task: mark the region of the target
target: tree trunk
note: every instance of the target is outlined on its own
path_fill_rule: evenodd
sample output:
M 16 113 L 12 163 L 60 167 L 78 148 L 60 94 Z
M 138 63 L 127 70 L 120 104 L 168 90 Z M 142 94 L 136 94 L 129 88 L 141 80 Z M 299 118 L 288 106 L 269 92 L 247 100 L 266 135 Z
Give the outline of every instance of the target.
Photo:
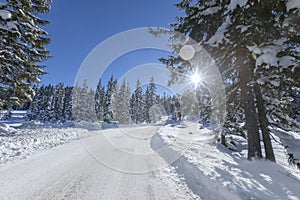
M 271 161 L 276 162 L 274 153 L 271 141 L 270 134 L 268 127 L 268 121 L 266 111 L 264 104 L 263 99 L 259 85 L 256 83 L 254 87 L 255 92 L 257 101 L 258 113 L 260 124 L 261 129 L 263 137 L 264 146 L 265 150 L 266 158 L 267 159 Z
M 239 75 L 239 83 L 241 87 L 241 103 L 243 110 L 244 108 L 245 120 L 245 127 L 247 131 L 248 139 L 248 157 L 249 161 L 252 157 L 262 158 L 262 154 L 260 142 L 259 131 L 259 127 L 257 119 L 257 115 L 255 105 L 254 99 L 253 90 L 249 83 L 253 80 L 253 76 L 251 72 L 252 71 L 250 66 L 245 65 L 245 62 L 247 58 L 247 54 L 243 52 L 246 52 L 241 48 L 240 47 L 237 51 L 237 63 Z
M 269 123 L 267 118 L 267 114 L 260 86 L 259 86 L 256 81 L 257 79 L 254 75 L 255 79 L 254 86 L 253 86 L 256 98 L 257 106 L 258 110 L 258 114 L 259 122 L 262 133 L 264 145 L 265 150 L 266 158 L 267 159 L 273 162 L 276 162 L 274 153 L 271 141 L 269 129 L 268 130 Z M 255 63 L 255 61 L 251 58 L 250 62 L 252 67 L 252 72 L 254 71 Z

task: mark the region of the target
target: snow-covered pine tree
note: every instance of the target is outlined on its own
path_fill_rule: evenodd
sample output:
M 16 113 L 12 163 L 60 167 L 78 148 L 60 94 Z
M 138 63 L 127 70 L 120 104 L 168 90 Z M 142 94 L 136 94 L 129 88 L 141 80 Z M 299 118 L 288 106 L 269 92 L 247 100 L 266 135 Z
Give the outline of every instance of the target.
M 91 122 L 96 122 L 97 120 L 96 112 L 95 107 L 95 92 L 91 89 L 90 89 L 87 95 L 87 116 L 86 121 Z
M 35 95 L 33 99 L 33 101 L 31 101 L 29 107 L 27 111 L 26 116 L 29 120 L 36 120 L 37 118 L 38 113 L 39 111 L 39 107 L 40 103 L 39 102 L 41 101 L 40 90 L 42 88 L 40 88 L 36 85 L 35 84 L 33 88 L 35 92 Z
M 136 83 L 136 88 L 134 92 L 134 99 L 133 114 L 135 121 L 135 123 L 141 123 L 145 121 L 145 115 L 144 117 L 145 109 L 145 103 L 143 91 L 141 85 L 141 83 L 138 79 Z
M 146 122 L 149 123 L 150 123 L 150 120 L 149 111 L 152 105 L 151 106 L 150 102 L 149 87 L 149 85 L 146 89 L 144 97 L 145 97 L 145 107 L 144 112 L 143 114 Z
M 116 83 L 115 88 L 112 93 L 111 101 L 111 105 L 112 117 L 113 121 L 115 122 L 119 121 L 116 119 L 118 118 L 117 115 L 119 115 L 120 110 L 119 112 L 120 104 L 121 104 L 119 100 L 120 100 L 119 95 L 119 87 L 117 83 Z M 117 82 L 117 80 L 115 81 Z
M 182 120 L 181 108 L 180 103 L 177 97 L 178 96 L 173 95 L 169 97 L 168 100 L 170 107 L 170 115 L 171 119 L 175 121 L 179 121 Z
M 65 90 L 64 106 L 62 107 L 64 107 L 63 111 L 64 111 L 63 115 L 64 121 L 73 121 L 73 117 L 72 104 L 73 88 L 74 87 L 66 87 Z
M 212 101 L 209 90 L 205 87 L 200 85 L 199 90 L 196 91 L 196 97 L 198 101 L 199 106 L 200 118 L 199 122 L 202 124 L 206 124 L 210 122 L 215 124 L 217 122 L 214 122 L 213 118 L 214 118 L 213 114 Z
M 187 119 L 192 120 L 197 120 L 199 117 L 199 103 L 196 96 L 196 92 L 194 91 L 186 90 L 181 96 L 179 100 L 181 109 L 182 118 L 187 117 Z
M 34 120 L 38 120 L 44 122 L 52 120 L 50 119 L 54 120 L 53 101 L 54 93 L 55 91 L 53 86 L 51 85 L 44 86 L 44 85 L 39 88 L 36 96 L 31 104 L 31 106 L 30 110 L 28 114 L 29 115 L 29 119 Z
M 63 83 L 59 83 L 59 84 L 55 86 L 54 96 L 53 103 L 55 117 L 55 121 L 60 122 L 64 122 L 64 111 L 65 93 L 65 88 Z
M 30 120 L 38 120 L 46 122 L 47 121 L 58 122 L 73 121 L 72 114 L 72 87 L 64 87 L 62 83 L 59 84 L 55 86 L 55 87 L 51 85 L 45 86 L 44 85 L 40 87 L 35 86 L 35 92 L 36 94 L 27 111 L 27 118 Z
M 260 79 L 271 81 L 276 74 L 266 68 L 261 70 L 269 73 L 259 73 L 259 66 L 263 65 L 268 66 L 277 65 L 278 60 L 272 58 L 280 58 L 280 54 L 269 47 L 278 45 L 286 49 L 289 47 L 286 39 L 291 40 L 284 32 L 282 25 L 284 21 L 299 20 L 299 9 L 294 0 L 285 1 L 275 0 L 255 1 L 257 0 L 239 1 L 232 0 L 230 1 L 221 0 L 211 1 L 197 1 L 183 0 L 176 6 L 185 11 L 186 16 L 178 18 L 178 23 L 171 24 L 174 30 L 185 34 L 202 44 L 205 49 L 209 52 L 216 62 L 227 86 L 228 102 L 228 109 L 243 111 L 245 124 L 244 128 L 248 135 L 248 155 L 249 159 L 255 156 L 262 157 L 259 133 L 259 129 L 263 133 L 266 158 L 275 162 L 275 160 L 270 140 L 268 126 L 271 110 L 266 98 L 265 92 L 276 91 L 274 83 L 271 90 L 266 90 L 264 86 L 260 84 Z M 171 68 L 180 69 L 181 74 L 187 72 L 189 68 L 188 64 L 183 62 L 179 57 L 172 56 L 167 59 L 162 59 L 163 62 Z M 299 37 L 299 31 L 293 31 L 293 39 L 297 41 Z M 174 51 L 178 53 L 179 47 L 174 45 Z M 293 25 L 292 29 L 296 30 L 298 25 Z M 275 103 L 282 100 L 275 97 Z M 295 80 L 295 76 L 287 76 Z M 270 65 L 269 61 L 276 61 Z M 279 110 L 284 113 L 284 108 Z M 286 75 L 278 75 L 282 78 Z M 176 80 L 176 76 L 173 76 L 173 80 Z M 292 48 L 294 53 L 296 48 Z M 258 59 L 262 55 L 266 56 Z M 265 50 L 261 51 L 263 47 Z
M 52 0 L 32 0 L 24 1 L 6 0 L 6 3 L 0 3 L 0 56 L 1 56 L 0 63 L 1 66 L 0 71 L 0 107 L 10 104 L 20 105 L 33 99 L 34 91 L 32 85 L 39 82 L 39 77 L 44 74 L 42 68 L 45 67 L 39 64 L 45 61 L 49 56 L 49 52 L 45 49 L 45 45 L 49 44 L 51 39 L 47 38 L 47 33 L 40 27 L 50 23 L 36 16 L 50 11 L 50 7 L 49 3 Z
M 84 81 L 81 87 L 77 84 L 74 86 L 73 91 L 73 96 L 72 100 L 73 108 L 73 117 L 76 122 L 87 121 L 89 121 L 88 116 L 88 107 L 89 109 L 88 101 L 88 89 L 87 80 L 84 80 Z
M 44 122 L 54 122 L 56 121 L 55 106 L 55 101 L 54 103 L 55 95 L 56 95 L 55 88 L 53 85 L 50 84 L 46 86 L 45 89 L 44 99 L 45 99 L 43 107 L 45 109 L 43 109 L 44 111 L 42 115 L 40 115 L 40 120 Z
M 72 112 L 74 121 L 77 121 L 77 117 L 79 114 L 79 101 L 80 89 L 78 83 L 75 83 L 77 84 L 73 87 L 72 94 Z
M 170 102 L 168 101 L 169 97 L 167 96 L 165 92 L 164 92 L 162 96 L 161 96 L 159 100 L 159 104 L 162 105 L 163 109 L 163 112 L 165 112 L 161 114 L 166 115 L 170 115 Z
M 102 80 L 100 79 L 97 85 L 96 91 L 95 94 L 95 109 L 97 117 L 98 122 L 99 121 L 103 121 L 104 112 L 105 100 L 105 88 L 106 87 L 102 86 Z
M 156 104 L 158 103 L 156 97 L 156 87 L 155 82 L 153 76 L 150 80 L 149 85 L 146 89 L 145 98 L 145 107 L 144 114 L 145 120 L 147 123 L 151 123 L 151 118 L 157 118 L 153 116 L 150 116 L 154 114 L 155 114 L 153 109 L 151 113 L 150 112 L 150 108 Z M 161 114 L 159 113 L 158 113 L 159 115 Z
M 79 109 L 79 114 L 77 117 L 76 115 L 77 121 L 88 121 L 88 106 L 89 108 L 88 101 L 88 89 L 87 80 L 84 80 L 83 84 L 79 89 L 80 93 L 79 94 L 79 99 L 78 103 Z
M 255 69 L 257 76 L 257 81 L 262 89 L 262 97 L 266 105 L 266 111 L 268 115 L 269 122 L 274 126 L 289 130 L 300 127 L 296 120 L 298 115 L 296 110 L 299 110 L 299 101 L 297 101 L 297 93 L 299 96 L 300 86 L 299 80 L 300 78 L 300 58 L 299 53 L 300 39 L 300 29 L 299 25 L 300 19 L 300 6 L 293 0 L 288 0 L 290 1 L 279 4 L 277 10 L 272 10 L 272 16 L 274 20 L 272 25 L 277 27 L 276 40 L 265 41 L 259 44 L 256 44 L 250 48 L 253 53 Z
M 135 112 L 135 93 L 133 92 L 130 97 L 129 106 L 129 112 L 131 120 L 131 122 L 135 122 L 134 123 L 136 122 L 136 118 L 134 117 L 136 117 Z
M 150 107 L 149 111 L 149 115 L 150 123 L 155 123 L 159 121 L 159 119 L 160 121 L 163 115 L 163 111 L 162 107 L 158 104 L 154 104 L 154 105 Z
M 105 96 L 105 103 L 104 110 L 103 121 L 107 123 L 111 123 L 113 120 L 114 119 L 112 107 L 112 101 L 113 97 L 115 94 L 117 90 L 117 82 L 114 77 L 113 74 L 108 82 L 107 87 L 107 88 Z
M 130 89 L 129 91 L 126 85 L 126 81 L 124 79 L 118 92 L 116 94 L 114 99 L 113 97 L 113 108 L 114 120 L 118 121 L 121 124 L 129 124 L 131 121 L 129 110 L 130 98 L 129 100 L 130 94 Z
M 129 116 L 128 122 L 129 124 L 133 122 L 132 120 L 131 109 L 131 94 L 132 96 L 131 89 L 129 83 L 127 83 L 126 90 L 126 98 L 128 101 L 128 108 L 127 106 L 128 112 L 128 118 Z

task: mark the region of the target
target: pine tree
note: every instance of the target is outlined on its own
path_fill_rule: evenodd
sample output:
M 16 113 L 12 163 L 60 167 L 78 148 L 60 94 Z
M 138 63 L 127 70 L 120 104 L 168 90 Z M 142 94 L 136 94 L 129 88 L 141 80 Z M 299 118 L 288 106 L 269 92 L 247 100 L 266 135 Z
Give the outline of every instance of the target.
M 165 92 L 164 92 L 162 97 L 160 98 L 160 102 L 159 100 L 160 105 L 162 105 L 164 111 L 163 113 L 164 115 L 168 115 L 169 117 L 170 113 L 170 108 L 171 110 L 170 105 L 170 100 L 169 102 L 170 97 L 167 96 Z
M 83 85 L 79 87 L 77 83 L 73 90 L 73 117 L 76 122 L 89 121 L 89 111 L 88 113 L 89 108 L 88 93 L 88 89 L 87 80 L 84 80 Z M 94 103 L 93 106 L 95 105 Z
M 145 97 L 145 112 L 144 116 L 147 123 L 150 123 L 151 121 L 150 117 L 151 118 L 154 118 L 154 116 L 150 116 L 153 115 L 154 114 L 153 111 L 155 110 L 152 110 L 151 115 L 150 115 L 150 111 L 151 107 L 157 104 L 158 103 L 156 97 L 156 87 L 155 82 L 153 76 L 150 81 L 149 85 L 146 90 Z M 159 112 L 158 114 L 160 115 Z
M 71 121 L 73 120 L 72 113 L 72 95 L 73 87 L 64 87 L 62 83 L 61 83 L 54 87 L 53 85 L 43 86 L 39 87 L 35 86 L 35 92 L 36 94 L 27 111 L 27 118 L 30 120 L 39 120 L 43 122 L 60 122 Z
M 0 63 L 1 66 L 0 71 L 0 108 L 8 104 L 21 105 L 26 102 L 33 100 L 34 92 L 32 85 L 39 82 L 39 77 L 44 74 L 41 63 L 45 61 L 49 57 L 49 53 L 44 46 L 50 43 L 50 39 L 46 37 L 47 33 L 40 27 L 50 23 L 36 16 L 50 11 L 49 0 L 31 1 L 33 0 L 23 1 L 7 0 L 5 4 L 0 4 L 0 11 L 1 15 L 0 20 L 0 54 L 1 58 Z
M 135 98 L 135 94 L 134 91 L 131 95 L 129 103 L 129 111 L 130 117 L 132 122 L 136 122 L 137 121 L 135 113 L 135 100 L 136 102 Z
M 141 82 L 138 80 L 137 79 L 136 88 L 134 92 L 134 99 L 133 112 L 133 116 L 135 120 L 135 123 L 141 123 L 145 121 L 145 115 L 144 117 L 145 109 L 145 104 L 143 92 L 141 85 Z
M 73 91 L 73 87 L 66 87 L 65 90 L 64 107 L 63 110 L 64 111 L 63 115 L 64 121 L 71 121 L 75 120 L 73 119 L 72 102 Z
M 43 122 L 54 122 L 56 119 L 56 117 L 54 109 L 54 104 L 55 90 L 54 86 L 49 84 L 49 85 L 46 86 L 43 94 L 42 111 L 43 112 L 39 114 L 38 119 Z
M 192 2 L 188 0 L 183 0 L 176 6 L 185 11 L 186 16 L 178 18 L 178 23 L 171 24 L 174 30 L 185 34 L 202 44 L 205 49 L 214 58 L 225 81 L 229 101 L 228 104 L 228 110 L 238 110 L 244 112 L 245 130 L 248 136 L 248 159 L 255 156 L 262 157 L 259 134 L 259 130 L 263 132 L 264 143 L 267 159 L 275 161 L 269 134 L 268 125 L 272 120 L 273 115 L 276 119 L 285 120 L 291 122 L 286 112 L 285 115 L 279 114 L 287 111 L 278 106 L 277 109 L 271 109 L 281 98 L 282 94 L 288 96 L 293 87 L 288 90 L 286 86 L 293 84 L 286 84 L 284 80 L 293 80 L 289 82 L 297 84 L 296 77 L 290 74 L 285 68 L 297 71 L 297 61 L 280 69 L 285 73 L 277 73 L 274 69 L 284 57 L 279 52 L 285 52 L 289 45 L 299 43 L 299 30 L 299 26 L 291 25 L 291 33 L 287 34 L 283 28 L 286 21 L 299 21 L 299 7 L 289 8 L 291 5 L 284 1 L 275 1 L 271 0 L 259 1 L 254 0 L 244 1 L 202 1 Z M 180 73 L 185 73 L 190 69 L 190 65 L 178 57 L 170 56 L 170 58 L 160 60 L 171 68 L 180 70 Z M 295 59 L 295 49 L 288 54 Z M 174 45 L 174 51 L 178 53 L 179 45 Z M 260 83 L 268 82 L 269 88 Z M 176 75 L 173 75 L 173 83 L 177 79 Z M 281 82 L 278 86 L 286 85 L 282 89 L 276 86 Z M 272 99 L 276 101 L 267 102 Z M 294 35 L 289 38 L 289 34 Z M 277 115 L 273 112 L 276 111 Z
M 34 89 L 35 93 L 35 95 L 32 102 L 31 101 L 28 109 L 26 115 L 29 120 L 36 120 L 37 118 L 38 113 L 39 111 L 39 107 L 41 99 L 41 93 L 40 90 L 42 89 L 37 87 L 39 86 L 35 85 L 33 89 Z
M 86 121 L 89 122 L 95 122 L 97 121 L 97 117 L 95 107 L 95 94 L 93 90 L 91 89 L 90 89 L 87 95 L 87 106 L 86 104 L 87 112 L 87 116 Z
M 199 103 L 197 99 L 195 91 L 192 91 L 188 90 L 184 92 L 180 98 L 180 105 L 182 117 L 186 117 L 191 120 L 195 120 L 195 119 L 199 118 Z
M 65 92 L 65 88 L 63 83 L 59 83 L 59 84 L 55 86 L 55 92 L 53 102 L 54 100 L 53 104 L 55 117 L 55 121 L 64 122 L 64 110 Z
M 114 119 L 120 123 L 121 124 L 128 124 L 131 122 L 130 111 L 129 113 L 130 99 L 130 89 L 126 87 L 126 83 L 124 79 L 119 90 L 116 94 L 114 99 L 113 100 L 113 107 Z
M 102 85 L 102 83 L 101 79 L 100 79 L 97 85 L 97 86 L 95 94 L 95 109 L 98 121 L 103 121 L 104 112 L 105 102 L 105 89 Z
M 113 96 L 114 96 L 117 89 L 117 82 L 112 75 L 108 83 L 106 92 L 105 96 L 105 100 L 103 121 L 109 123 L 111 123 L 113 120 L 114 119 L 112 107 Z

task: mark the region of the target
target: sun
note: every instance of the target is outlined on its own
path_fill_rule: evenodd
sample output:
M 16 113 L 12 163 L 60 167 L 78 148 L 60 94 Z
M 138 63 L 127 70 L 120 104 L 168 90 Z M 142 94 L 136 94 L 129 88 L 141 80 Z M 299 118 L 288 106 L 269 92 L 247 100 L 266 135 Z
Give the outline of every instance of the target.
M 201 81 L 201 77 L 199 73 L 197 72 L 195 72 L 191 77 L 191 81 L 196 87 Z

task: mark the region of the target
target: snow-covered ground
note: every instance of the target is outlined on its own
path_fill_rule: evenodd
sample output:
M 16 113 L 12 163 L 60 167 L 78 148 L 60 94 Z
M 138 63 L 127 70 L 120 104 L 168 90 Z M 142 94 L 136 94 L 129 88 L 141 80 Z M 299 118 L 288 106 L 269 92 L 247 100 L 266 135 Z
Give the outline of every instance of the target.
M 242 138 L 234 138 L 239 141 L 240 151 L 234 152 L 229 150 L 221 145 L 215 145 L 213 133 L 207 129 L 197 129 L 197 124 L 186 122 L 187 128 L 182 128 L 166 126 L 160 130 L 159 136 L 162 141 L 167 144 L 172 151 L 179 152 L 184 156 L 172 164 L 195 194 L 202 196 L 208 190 L 212 193 L 216 193 L 221 192 L 222 199 L 283 199 L 300 199 L 300 171 L 294 166 L 288 165 L 286 151 L 282 145 L 272 140 L 277 161 L 277 164 L 264 160 L 257 160 L 251 161 L 247 160 L 246 140 Z M 206 194 L 207 199 L 221 198 L 220 196 L 208 196 L 211 194 Z M 300 151 L 300 145 L 297 150 Z
M 295 200 L 300 199 L 300 171 L 288 163 L 287 153 L 293 153 L 297 159 L 300 151 L 299 134 L 277 129 L 273 131 L 273 144 L 277 164 L 264 160 L 247 161 L 247 142 L 243 137 L 231 136 L 238 144 L 235 152 L 230 150 L 219 144 L 216 145 L 216 137 L 210 129 L 199 129 L 199 124 L 190 122 L 179 123 L 165 125 L 161 122 L 150 126 L 145 124 L 128 126 L 121 125 L 110 127 L 104 130 L 90 131 L 98 128 L 95 123 L 91 125 L 85 123 L 77 124 L 82 128 L 67 127 L 56 125 L 25 122 L 23 113 L 14 113 L 12 120 L 4 124 L 4 120 L 0 124 L 0 199 L 116 199 L 226 199 L 230 200 L 239 199 L 288 199 Z M 288 145 L 288 149 L 283 148 Z
M 9 161 L 17 159 L 25 159 L 30 155 L 42 150 L 48 149 L 64 144 L 73 140 L 79 139 L 79 135 L 85 134 L 88 135 L 88 131 L 83 129 L 71 128 L 46 128 L 24 129 L 14 129 L 10 128 L 4 135 L 0 136 L 0 164 Z
M 157 154 L 151 149 L 150 144 L 151 138 L 156 134 L 159 127 L 155 126 L 136 127 L 117 129 L 110 129 L 99 131 L 95 131 L 90 137 L 86 137 L 48 150 L 39 152 L 31 156 L 26 159 L 7 163 L 0 166 L 0 199 L 12 200 L 19 199 L 25 200 L 30 199 L 70 199 L 74 200 L 78 199 L 111 199 L 122 200 L 126 199 L 139 200 L 159 199 L 180 200 L 201 199 L 189 189 L 183 180 L 178 177 L 175 169 L 171 167 Z
M 77 140 L 81 137 L 89 135 L 88 131 L 86 130 L 88 126 L 85 124 L 81 124 L 81 126 L 86 129 L 78 128 L 68 127 L 68 124 L 61 125 L 57 124 L 45 124 L 38 122 L 32 122 L 26 121 L 26 111 L 12 111 L 11 117 L 7 120 L 4 119 L 0 120 L 0 164 L 15 160 L 24 159 L 30 155 L 34 154 L 43 150 L 50 149 L 57 146 L 62 145 L 69 142 L 73 140 Z M 6 113 L 5 111 L 1 113 L 1 119 Z M 70 123 L 71 127 L 75 124 Z

